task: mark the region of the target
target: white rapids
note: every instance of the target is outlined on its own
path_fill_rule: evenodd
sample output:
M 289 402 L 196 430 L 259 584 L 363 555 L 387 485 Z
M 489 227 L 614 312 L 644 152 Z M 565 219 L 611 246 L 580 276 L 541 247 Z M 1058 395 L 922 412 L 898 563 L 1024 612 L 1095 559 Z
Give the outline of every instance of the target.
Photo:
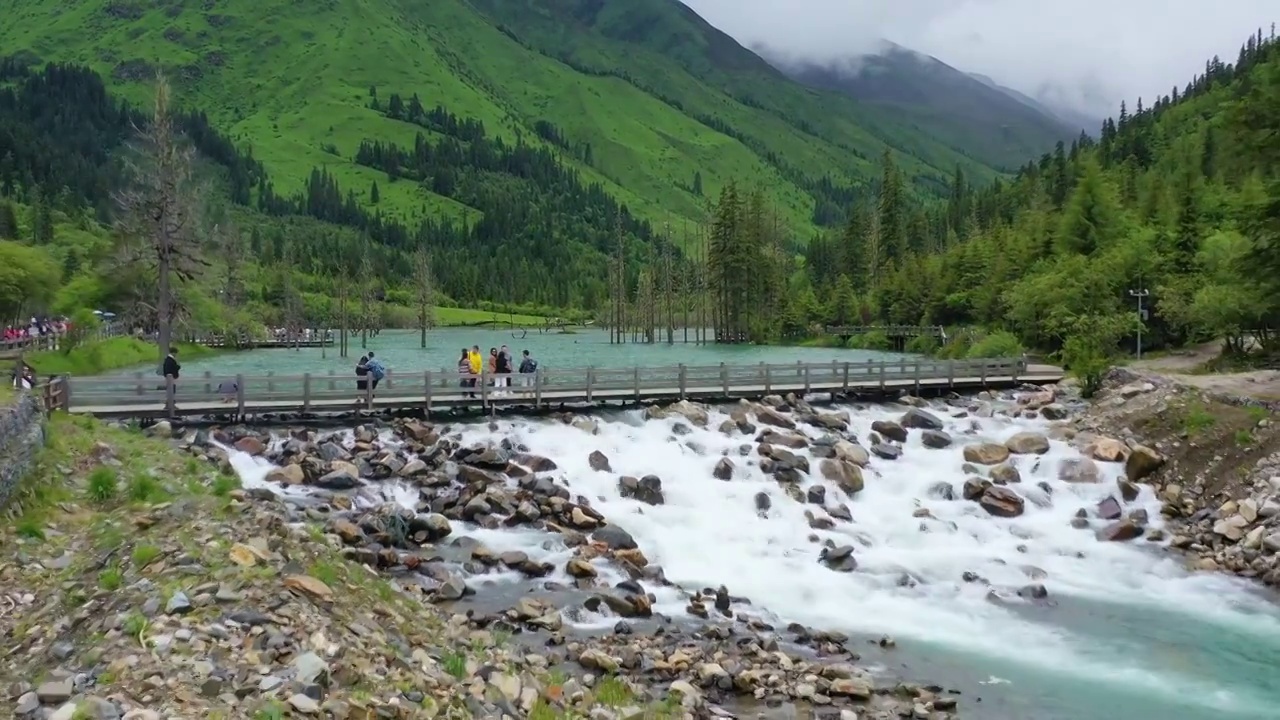
M 1066 442 L 1053 441 L 1047 455 L 1011 456 L 1023 479 L 1015 488 L 1029 499 L 1020 518 L 993 518 L 976 503 L 961 500 L 963 445 L 981 441 L 1002 442 L 1018 431 L 1047 431 L 1048 421 L 1006 418 L 948 417 L 948 408 L 934 408 L 955 443 L 944 449 L 927 449 L 913 429 L 897 461 L 871 457 L 863 490 L 851 499 L 817 473 L 817 460 L 809 456 L 814 470 L 803 483 L 825 483 L 828 505 L 843 501 L 853 514 L 853 523 L 836 522 L 831 530 L 812 530 L 804 512 L 822 512 L 816 505 L 798 503 L 756 465 L 757 455 L 739 456 L 739 448 L 752 438 L 715 430 L 729 415 L 712 408 L 708 427 L 677 435 L 674 424 L 691 425 L 683 417 L 647 421 L 638 410 L 598 422 L 596 435 L 554 420 L 518 419 L 454 426 L 464 445 L 493 443 L 505 437 L 559 464 L 552 475 L 633 536 L 649 561 L 662 567 L 668 579 L 687 590 L 723 585 L 752 602 L 750 612 L 767 613 L 775 620 L 874 636 L 890 634 L 905 646 L 912 640 L 969 657 L 986 657 L 1092 682 L 1147 688 L 1152 694 L 1187 694 L 1224 709 L 1257 700 L 1235 696 L 1187 671 L 1149 665 L 1131 639 L 1081 634 L 1073 623 L 1054 622 L 1055 608 L 1033 607 L 1015 591 L 1035 581 L 1046 586 L 1051 600 L 1126 607 L 1280 637 L 1280 625 L 1269 603 L 1223 575 L 1187 572 L 1179 559 L 1147 541 L 1100 542 L 1091 530 L 1071 527 L 1075 513 L 1117 493 L 1115 481 L 1124 471 L 1119 464 L 1101 463 L 1103 483 L 1075 484 L 1058 479 L 1059 462 L 1081 454 Z M 455 535 L 470 535 L 497 551 L 518 549 L 562 568 L 572 552 L 554 535 L 530 529 L 484 530 L 455 523 Z M 652 506 L 620 496 L 618 477 L 660 476 L 666 504 Z M 852 419 L 848 433 L 866 445 L 873 420 L 898 420 L 906 408 L 881 406 L 868 408 L 844 407 Z M 859 569 L 851 573 L 836 573 L 818 562 L 822 546 L 815 538 L 854 546 Z M 262 485 L 269 465 L 238 452 L 231 459 L 246 486 Z M 657 596 L 656 611 L 678 616 L 685 612 L 686 599 L 676 589 L 645 586 Z M 416 507 L 418 492 L 408 484 L 387 483 L 375 499 Z M 1160 504 L 1149 487 L 1142 486 L 1141 495 L 1124 509 L 1146 508 L 1153 528 L 1161 525 Z M 731 481 L 714 479 L 712 469 L 725 454 L 737 465 Z M 941 480 L 954 486 L 955 501 L 932 499 L 927 491 Z M 597 449 L 609 458 L 613 472 L 592 471 L 587 456 Z M 515 573 L 470 578 L 472 585 L 521 581 Z M 753 498 L 762 491 L 771 497 L 771 509 L 761 517 Z M 603 580 L 617 581 L 624 577 L 597 559 Z M 574 618 L 589 625 L 612 624 L 613 620 L 585 614 Z M 797 431 L 818 439 L 826 431 L 801 425 Z M 963 581 L 969 571 L 991 583 Z M 1150 639 L 1145 650 L 1159 652 L 1159 640 Z M 1106 523 L 1090 516 L 1094 530 Z M 932 517 L 915 516 L 924 507 Z

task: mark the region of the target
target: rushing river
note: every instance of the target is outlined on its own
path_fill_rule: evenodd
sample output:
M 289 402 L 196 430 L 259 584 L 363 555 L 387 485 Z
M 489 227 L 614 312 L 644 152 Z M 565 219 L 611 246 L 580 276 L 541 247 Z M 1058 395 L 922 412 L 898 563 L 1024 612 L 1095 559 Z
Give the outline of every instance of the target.
M 1114 493 L 1121 466 L 1103 463 L 1103 484 L 1070 484 L 1057 479 L 1056 464 L 1079 453 L 1056 440 L 1047 456 L 1013 456 L 1023 479 L 1017 491 L 1040 502 L 1027 502 L 1025 515 L 1010 519 L 990 517 L 973 502 L 934 500 L 927 490 L 942 480 L 961 493 L 962 444 L 985 439 L 1000 442 L 1019 430 L 1044 431 L 1047 423 L 1027 420 L 945 418 L 956 444 L 946 449 L 927 449 L 914 430 L 896 462 L 872 457 L 864 490 L 848 502 L 855 520 L 824 531 L 812 530 L 804 513 L 817 507 L 798 503 L 737 451 L 747 438 L 696 428 L 688 436 L 674 433 L 672 420 L 644 420 L 637 410 L 600 418 L 597 436 L 550 420 L 501 420 L 495 432 L 483 423 L 459 426 L 465 443 L 489 443 L 507 436 L 560 465 L 555 474 L 633 536 L 647 557 L 664 568 L 668 578 L 686 588 L 725 586 L 777 620 L 897 640 L 898 647 L 882 654 L 869 645 L 864 657 L 888 673 L 963 689 L 962 716 L 1001 720 L 1263 719 L 1280 716 L 1280 614 L 1269 596 L 1224 575 L 1185 572 L 1179 558 L 1142 539 L 1129 543 L 1101 543 L 1090 530 L 1070 527 L 1072 515 Z M 547 362 L 568 363 L 601 356 L 635 364 L 739 357 L 749 362 L 802 354 L 794 350 L 743 348 L 629 347 L 596 356 L 534 343 L 526 341 Z M 561 569 L 571 552 L 552 537 L 531 531 L 478 530 L 455 524 L 455 534 L 472 534 L 496 550 L 520 549 Z M 858 571 L 839 574 L 819 564 L 814 533 L 857 548 Z M 617 477 L 659 475 L 666 504 L 651 507 L 619 496 Z M 865 443 L 873 420 L 900 417 L 903 408 L 850 409 L 851 432 Z M 232 459 L 247 485 L 262 484 L 268 466 L 238 452 Z M 685 603 L 674 590 L 653 587 L 660 612 L 681 617 Z M 406 484 L 380 486 L 383 497 L 414 507 L 418 492 Z M 1015 591 L 1042 575 L 1049 602 L 1022 600 Z M 469 341 L 489 345 L 501 338 L 452 331 L 442 353 Z M 739 465 L 732 481 L 716 480 L 711 470 L 723 453 Z M 1129 507 L 1144 507 L 1159 527 L 1159 504 L 1149 487 Z M 586 459 L 596 449 L 609 456 L 614 472 L 594 472 Z M 416 350 L 378 344 L 395 363 L 407 362 Z M 541 583 L 508 574 L 499 580 L 533 592 Z M 761 491 L 772 497 L 772 510 L 759 517 L 753 498 Z M 250 354 L 216 361 L 269 366 Z M 843 496 L 815 472 L 804 483 L 826 483 L 828 499 Z M 603 618 L 578 617 L 584 625 L 613 623 Z M 713 411 L 710 429 L 727 417 Z M 990 583 L 963 580 L 968 571 Z

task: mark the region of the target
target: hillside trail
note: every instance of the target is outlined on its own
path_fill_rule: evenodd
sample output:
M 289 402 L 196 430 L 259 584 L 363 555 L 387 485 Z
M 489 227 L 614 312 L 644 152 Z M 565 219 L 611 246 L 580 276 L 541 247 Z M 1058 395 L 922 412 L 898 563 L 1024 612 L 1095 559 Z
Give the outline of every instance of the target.
M 1280 370 L 1259 370 L 1229 373 L 1196 373 L 1196 369 L 1220 355 L 1222 343 L 1214 341 L 1165 355 L 1134 361 L 1127 366 L 1136 371 L 1160 374 L 1182 384 L 1213 392 L 1244 397 L 1249 397 L 1265 401 L 1280 401 Z

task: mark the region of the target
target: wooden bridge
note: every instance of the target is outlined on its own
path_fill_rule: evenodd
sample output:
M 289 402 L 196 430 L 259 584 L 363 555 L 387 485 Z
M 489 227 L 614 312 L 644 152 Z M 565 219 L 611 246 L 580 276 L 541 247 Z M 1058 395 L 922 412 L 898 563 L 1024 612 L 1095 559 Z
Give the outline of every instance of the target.
M 249 417 L 281 413 L 315 416 L 370 411 L 429 412 L 455 408 L 490 410 L 507 407 L 537 410 L 577 404 L 639 404 L 679 400 L 724 401 L 788 393 L 821 393 L 836 396 L 886 396 L 901 393 L 934 394 L 1016 386 L 1022 383 L 1053 383 L 1064 377 L 1060 368 L 1011 359 L 945 360 L 906 358 L 888 361 L 618 368 L 540 368 L 536 373 L 470 376 L 450 371 L 388 373 L 376 390 L 357 390 L 355 375 L 242 375 L 183 377 L 174 384 L 152 375 L 137 374 L 131 377 L 55 377 L 42 390 L 47 408 L 110 418 L 169 418 L 203 416 Z

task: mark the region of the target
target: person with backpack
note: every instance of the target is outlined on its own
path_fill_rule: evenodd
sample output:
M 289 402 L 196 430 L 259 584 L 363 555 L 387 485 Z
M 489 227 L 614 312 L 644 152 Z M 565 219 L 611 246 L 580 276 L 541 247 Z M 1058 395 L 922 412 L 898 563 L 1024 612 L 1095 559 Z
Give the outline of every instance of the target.
M 369 356 L 366 354 L 359 359 L 355 368 L 355 373 L 357 377 L 357 388 L 363 396 L 367 394 L 369 369 L 368 370 Z
M 537 361 L 531 357 L 530 353 L 527 349 L 522 351 L 522 360 L 517 372 L 527 376 L 522 379 L 522 385 L 527 387 L 532 385 L 532 378 L 526 377 L 536 372 L 538 367 Z
M 375 391 L 381 379 L 385 378 L 386 373 L 386 369 L 381 360 L 376 358 L 374 352 L 368 352 L 368 362 L 367 367 L 369 375 L 371 379 L 371 389 Z

